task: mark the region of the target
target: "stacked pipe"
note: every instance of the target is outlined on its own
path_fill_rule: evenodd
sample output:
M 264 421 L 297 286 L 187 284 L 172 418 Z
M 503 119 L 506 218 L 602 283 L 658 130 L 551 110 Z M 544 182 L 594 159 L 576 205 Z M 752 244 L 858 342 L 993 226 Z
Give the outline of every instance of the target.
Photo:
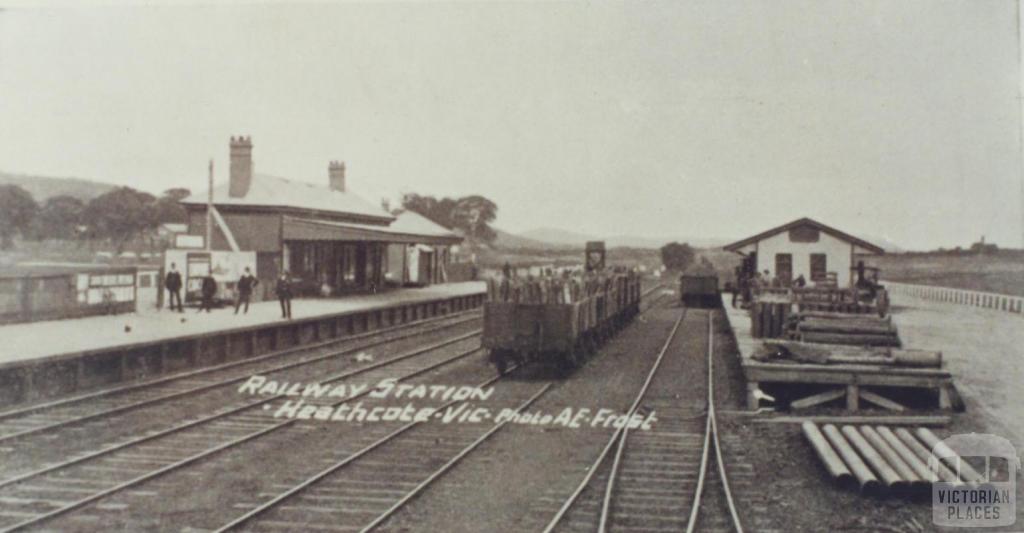
M 880 318 L 872 316 L 817 312 L 802 312 L 789 316 L 788 323 L 789 338 L 805 342 L 844 345 L 901 347 L 897 328 L 892 323 L 890 317 Z
M 819 428 L 818 424 L 809 421 L 802 423 L 802 432 L 829 475 L 841 489 L 858 488 L 861 494 L 879 496 L 888 494 L 914 496 L 926 493 L 933 482 L 938 481 L 954 484 L 972 484 L 981 482 L 983 477 L 941 442 L 937 436 L 926 428 L 894 428 L 878 425 L 844 425 L 840 428 L 833 424 L 826 424 Z M 931 450 L 938 450 L 941 457 L 934 457 Z M 949 466 L 958 465 L 959 473 Z
M 751 324 L 751 330 L 753 338 L 780 338 L 786 333 L 786 325 L 789 320 L 791 305 L 788 301 L 782 302 L 770 299 L 756 301 L 750 308 Z

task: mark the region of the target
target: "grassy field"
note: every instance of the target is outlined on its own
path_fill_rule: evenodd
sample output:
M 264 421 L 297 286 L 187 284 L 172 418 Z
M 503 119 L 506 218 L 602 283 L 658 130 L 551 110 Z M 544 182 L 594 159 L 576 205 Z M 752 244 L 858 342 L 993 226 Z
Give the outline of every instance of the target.
M 975 254 L 967 252 L 940 252 L 889 254 L 870 259 L 869 263 L 881 267 L 883 279 L 898 282 L 913 283 L 940 286 L 1024 296 L 1024 250 L 1002 250 L 996 253 L 984 254 Z
M 977 254 L 962 252 L 894 253 L 867 259 L 866 264 L 881 267 L 883 280 L 984 291 L 1011 295 L 1024 296 L 1024 250 L 1003 250 L 992 254 Z M 732 270 L 739 262 L 739 255 L 719 249 L 699 250 L 699 256 L 705 258 L 714 265 L 723 285 L 733 277 Z

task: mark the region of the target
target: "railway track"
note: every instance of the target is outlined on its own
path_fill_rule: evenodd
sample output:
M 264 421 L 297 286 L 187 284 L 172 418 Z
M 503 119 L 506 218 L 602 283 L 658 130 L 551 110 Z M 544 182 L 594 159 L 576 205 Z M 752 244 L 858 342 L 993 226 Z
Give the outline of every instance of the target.
M 0 532 L 37 528 L 56 520 L 81 518 L 89 523 L 117 523 L 111 516 L 126 508 L 119 500 L 138 494 L 156 494 L 141 488 L 173 473 L 191 474 L 192 481 L 205 479 L 201 465 L 213 463 L 228 450 L 266 440 L 272 434 L 287 440 L 286 435 L 313 431 L 316 425 L 297 424 L 295 419 L 280 419 L 269 416 L 269 403 L 283 399 L 278 396 L 246 403 L 104 448 L 0 481 Z M 416 439 L 397 441 L 385 434 L 367 432 L 336 450 L 338 454 L 359 444 L 367 450 L 357 455 L 349 454 L 337 468 L 343 468 L 359 457 L 388 450 L 406 461 L 422 451 L 422 442 L 445 443 L 430 448 L 439 455 L 425 463 L 432 468 L 441 461 L 441 468 L 412 488 L 405 484 L 387 494 L 398 497 L 381 511 L 381 498 L 363 497 L 362 504 L 373 504 L 378 520 L 366 523 L 371 527 L 383 521 L 503 425 L 498 425 L 480 436 L 478 426 L 426 424 Z M 462 348 L 454 355 L 450 355 L 451 349 L 473 337 L 474 333 L 422 348 L 376 363 L 331 376 L 322 383 L 343 382 L 359 375 L 365 383 L 395 377 L 395 371 L 404 372 L 398 379 L 406 380 L 421 376 L 476 353 L 479 347 Z M 547 384 L 522 401 L 521 394 L 508 400 L 523 409 L 551 387 Z M 379 475 L 381 461 L 358 464 L 364 478 Z M 357 492 L 368 488 L 365 484 L 375 481 L 346 475 L 346 484 L 355 481 Z M 268 514 L 289 512 L 292 504 L 280 505 L 274 503 Z M 297 486 L 295 493 L 301 493 L 318 478 Z M 291 499 L 295 485 L 281 495 L 282 501 Z M 358 398 L 354 395 L 328 405 L 335 405 Z M 447 461 L 442 460 L 457 448 L 461 450 Z M 254 516 L 265 518 L 268 511 L 259 511 Z M 318 524 L 311 520 L 308 529 L 314 530 Z M 386 464 L 401 464 L 387 458 Z M 273 519 L 260 522 L 272 526 Z M 289 426 L 293 431 L 277 432 Z M 245 530 L 251 528 L 247 517 Z M 646 295 L 661 287 L 653 287 Z
M 265 500 L 254 505 L 248 512 L 215 530 L 219 533 L 234 531 L 353 531 L 368 532 L 377 529 L 452 468 L 511 422 L 506 420 L 489 425 L 485 431 L 476 424 L 446 424 L 437 420 L 407 423 L 360 448 L 338 452 L 336 461 L 321 471 L 292 485 L 282 486 L 279 494 L 264 494 Z M 521 385 L 500 403 L 518 413 L 529 407 L 554 386 L 550 381 L 539 387 Z M 513 372 L 513 368 L 504 374 L 482 381 L 477 387 L 488 387 Z M 660 294 L 648 303 L 646 309 L 653 307 L 665 294 Z M 454 401 L 438 406 L 440 410 L 451 408 L 459 403 Z M 646 297 L 663 287 L 659 285 L 644 292 L 642 296 Z
M 298 420 L 294 418 L 274 418 L 270 403 L 284 399 L 283 394 L 260 398 L 117 444 L 0 481 L 0 532 L 17 531 L 38 526 L 95 502 L 138 486 L 146 482 L 205 460 L 211 457 L 294 425 Z M 375 383 L 387 378 L 410 379 L 478 353 L 477 333 L 473 333 L 419 348 L 375 363 L 344 371 L 320 380 L 320 384 L 348 383 L 357 375 L 363 383 Z M 356 397 L 350 396 L 335 403 L 341 403 Z
M 271 352 L 260 356 L 234 361 L 159 378 L 33 405 L 0 411 L 0 443 L 65 425 L 82 422 L 196 394 L 216 388 L 235 384 L 256 373 L 265 374 L 279 372 L 323 361 L 433 331 L 439 331 L 480 319 L 480 310 L 473 310 L 453 315 L 433 318 L 374 331 Z M 291 355 L 297 358 L 282 364 L 276 362 Z
M 659 422 L 649 431 L 640 431 L 621 428 L 614 433 L 575 490 L 561 504 L 544 529 L 545 533 L 557 531 L 641 531 L 645 532 L 744 531 L 729 486 L 725 462 L 721 453 L 714 407 L 713 371 L 713 314 L 684 308 L 627 414 L 657 411 Z M 671 349 L 680 329 L 685 337 L 704 338 L 703 323 L 696 323 L 706 315 L 707 333 L 704 349 L 671 357 Z M 712 475 L 723 497 L 726 516 L 722 516 L 722 505 L 704 501 L 711 479 Z M 699 373 L 707 375 L 702 387 L 678 377 Z M 712 460 L 718 468 L 712 469 Z

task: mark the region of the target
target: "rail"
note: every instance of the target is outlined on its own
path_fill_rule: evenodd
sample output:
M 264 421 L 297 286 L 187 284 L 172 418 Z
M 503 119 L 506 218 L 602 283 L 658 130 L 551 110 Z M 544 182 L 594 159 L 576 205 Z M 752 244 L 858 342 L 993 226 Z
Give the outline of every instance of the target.
M 713 445 L 715 452 L 715 458 L 721 483 L 734 531 L 738 533 L 743 533 L 743 529 L 728 481 L 717 428 L 714 397 L 713 360 L 714 348 L 713 315 L 709 315 L 708 326 L 708 336 L 707 409 L 707 418 L 698 484 L 686 530 L 687 533 L 693 533 L 697 526 L 704 483 L 709 457 L 709 447 Z
M 1003 294 L 946 287 L 883 281 L 882 283 L 890 293 L 911 296 L 927 300 L 995 310 L 1018 314 L 1024 314 L 1024 297 Z
M 544 529 L 544 533 L 551 533 L 559 524 L 579 497 L 590 483 L 591 480 L 612 449 L 624 436 L 627 425 L 623 424 L 612 436 L 584 478 Z M 687 313 L 688 309 L 684 308 L 671 330 L 634 402 L 626 412 L 629 416 L 636 413 L 664 357 Z M 608 505 L 604 503 L 602 509 L 602 516 L 599 526 L 603 532 L 607 523 Z M 610 476 L 606 495 L 613 490 L 614 476 Z
M 12 525 L 0 526 L 0 532 L 6 533 L 32 527 L 66 514 L 98 500 L 123 491 L 155 478 L 180 469 L 226 450 L 295 424 L 299 419 L 289 418 L 281 420 L 269 418 L 254 431 L 245 433 L 228 441 L 179 459 L 172 459 L 170 463 L 153 471 L 147 472 L 115 485 L 90 494 L 72 502 L 63 502 L 61 507 L 34 515 L 26 516 L 24 520 Z M 60 464 L 47 467 L 1 482 L 5 486 L 37 477 L 144 443 L 166 435 L 170 435 L 245 411 L 255 411 L 255 407 L 283 398 L 285 395 L 273 395 L 247 404 L 147 435 L 66 461 Z M 459 340 L 450 340 L 424 347 L 356 369 L 343 372 L 326 378 L 317 384 L 321 385 L 341 381 L 371 370 L 388 367 L 392 364 L 414 358 L 419 355 L 441 349 L 458 342 Z M 479 346 L 449 356 L 442 351 L 443 358 L 393 379 L 401 381 L 425 374 L 443 366 L 480 352 Z M 369 389 L 359 394 L 334 402 L 332 406 L 369 393 Z

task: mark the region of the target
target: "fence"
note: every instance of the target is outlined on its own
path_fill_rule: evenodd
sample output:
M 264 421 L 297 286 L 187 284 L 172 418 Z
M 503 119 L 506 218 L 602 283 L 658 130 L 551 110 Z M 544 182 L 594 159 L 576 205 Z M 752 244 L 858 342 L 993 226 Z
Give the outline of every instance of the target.
M 898 294 L 907 295 L 929 300 L 956 304 L 990 309 L 1020 314 L 1024 314 L 1024 297 L 1001 294 L 944 287 L 900 283 L 884 281 L 884 285 L 891 294 Z
M 104 267 L 98 266 L 78 269 L 14 268 L 0 276 L 0 324 L 71 318 L 95 315 L 130 312 L 135 310 L 136 288 L 136 267 Z

